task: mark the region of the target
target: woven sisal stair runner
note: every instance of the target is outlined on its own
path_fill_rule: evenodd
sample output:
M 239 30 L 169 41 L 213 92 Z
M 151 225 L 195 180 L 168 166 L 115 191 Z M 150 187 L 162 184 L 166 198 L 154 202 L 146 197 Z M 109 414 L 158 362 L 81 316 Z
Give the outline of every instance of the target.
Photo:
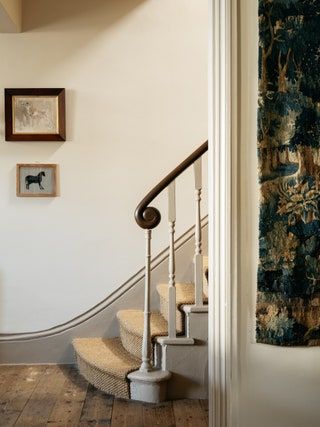
M 119 338 L 106 339 L 102 338 L 80 338 L 73 341 L 79 371 L 86 379 L 89 382 L 99 389 L 107 393 L 123 398 L 130 398 L 129 385 L 127 378 L 127 374 L 138 369 L 140 365 L 140 361 L 128 353 L 123 347 Z
M 88 381 L 99 389 L 109 394 L 124 398 L 130 398 L 130 391 L 129 382 L 127 378 L 128 373 L 136 370 L 140 367 L 143 331 L 143 310 L 130 309 L 128 310 L 122 310 L 117 313 L 120 329 L 120 338 L 104 339 L 106 338 L 78 338 L 73 341 L 79 371 Z M 157 336 L 166 336 L 168 332 L 168 284 L 158 284 L 157 289 L 160 299 L 160 312 L 151 312 L 151 341 Z M 177 327 L 177 333 L 180 334 L 184 332 L 184 315 L 180 310 L 180 306 L 188 304 L 194 304 L 194 284 L 189 284 L 177 283 L 176 288 L 177 310 L 176 309 Z M 204 301 L 208 300 L 204 293 Z
M 120 335 L 122 344 L 125 349 L 134 356 L 141 359 L 142 344 L 144 319 L 142 310 L 122 310 L 117 313 L 117 317 L 120 327 Z M 166 336 L 168 333 L 168 327 L 167 322 L 161 314 L 157 312 L 151 312 L 151 325 L 150 329 L 152 342 L 156 336 Z M 182 332 L 181 328 L 178 333 Z
M 176 316 L 176 325 L 178 331 L 184 329 L 184 315 L 179 308 L 183 305 L 191 305 L 195 303 L 195 289 L 194 284 L 178 283 L 176 285 L 176 301 L 177 305 Z M 160 297 L 160 309 L 161 313 L 166 320 L 168 320 L 168 284 L 158 284 L 157 287 L 157 291 Z M 207 302 L 207 298 L 204 293 L 204 302 Z

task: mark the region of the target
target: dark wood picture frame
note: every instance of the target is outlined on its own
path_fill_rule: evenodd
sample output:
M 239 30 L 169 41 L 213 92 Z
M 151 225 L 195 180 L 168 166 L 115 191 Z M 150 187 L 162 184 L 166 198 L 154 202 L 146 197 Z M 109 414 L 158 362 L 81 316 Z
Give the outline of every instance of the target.
M 5 137 L 6 141 L 66 141 L 66 129 L 65 106 L 65 89 L 61 88 L 17 89 L 9 89 L 5 89 Z M 16 118 L 15 117 L 15 98 L 56 98 L 57 111 L 56 116 L 55 131 L 51 132 L 50 131 L 41 133 L 31 132 L 15 131 Z M 31 110 L 31 118 L 33 121 L 32 114 L 36 119 L 36 116 L 39 112 Z M 45 113 L 45 111 L 40 111 L 40 115 Z M 30 123 L 27 124 L 31 127 Z M 31 107 L 29 106 L 29 112 Z
M 58 164 L 31 164 L 28 163 L 24 164 L 16 164 L 16 195 L 19 197 L 54 197 L 58 196 L 57 189 L 57 170 Z M 21 168 L 26 168 L 47 169 L 51 168 L 53 172 L 52 177 L 52 190 L 49 194 L 48 192 L 44 193 L 41 192 L 39 183 L 35 183 L 35 180 L 33 180 L 31 185 L 39 185 L 39 193 L 28 193 L 21 188 Z M 40 180 L 40 184 L 43 182 Z

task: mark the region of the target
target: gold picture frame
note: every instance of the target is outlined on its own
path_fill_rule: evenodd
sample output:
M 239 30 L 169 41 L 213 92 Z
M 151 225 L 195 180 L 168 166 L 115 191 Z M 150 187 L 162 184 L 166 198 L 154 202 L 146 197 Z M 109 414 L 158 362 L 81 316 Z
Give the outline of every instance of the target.
M 37 164 L 17 164 L 16 169 L 16 195 L 19 197 L 57 197 L 57 164 Z

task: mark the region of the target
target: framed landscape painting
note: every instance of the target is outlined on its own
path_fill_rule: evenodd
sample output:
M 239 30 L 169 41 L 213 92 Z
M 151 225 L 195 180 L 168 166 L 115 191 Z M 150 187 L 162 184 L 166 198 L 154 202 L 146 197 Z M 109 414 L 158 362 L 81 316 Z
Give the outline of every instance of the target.
M 5 89 L 5 133 L 6 141 L 65 141 L 66 137 L 65 122 L 65 89 Z
M 18 197 L 57 197 L 57 164 L 17 164 L 16 177 L 16 192 Z

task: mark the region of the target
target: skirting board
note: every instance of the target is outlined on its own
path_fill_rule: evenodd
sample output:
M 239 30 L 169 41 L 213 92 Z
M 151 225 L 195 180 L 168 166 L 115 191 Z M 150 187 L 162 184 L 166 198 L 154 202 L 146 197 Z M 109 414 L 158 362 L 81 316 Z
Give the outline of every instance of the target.
M 144 284 L 144 267 L 105 299 L 88 311 L 65 323 L 46 330 L 27 333 L 0 335 L 0 364 L 39 364 L 46 363 L 69 364 L 74 363 L 74 357 L 72 345 L 72 340 L 77 337 L 89 337 L 96 336 L 113 337 L 119 335 L 118 324 L 116 318 L 117 311 L 125 308 L 143 309 Z M 194 227 L 192 227 L 175 242 L 176 252 L 176 282 L 193 282 L 193 265 L 192 261 L 194 252 Z M 169 250 L 168 247 L 152 260 L 151 309 L 158 308 L 158 297 L 155 286 L 159 283 L 166 283 L 168 279 L 168 260 Z M 202 220 L 203 236 L 203 251 L 207 254 L 207 232 L 208 218 L 206 217 Z

